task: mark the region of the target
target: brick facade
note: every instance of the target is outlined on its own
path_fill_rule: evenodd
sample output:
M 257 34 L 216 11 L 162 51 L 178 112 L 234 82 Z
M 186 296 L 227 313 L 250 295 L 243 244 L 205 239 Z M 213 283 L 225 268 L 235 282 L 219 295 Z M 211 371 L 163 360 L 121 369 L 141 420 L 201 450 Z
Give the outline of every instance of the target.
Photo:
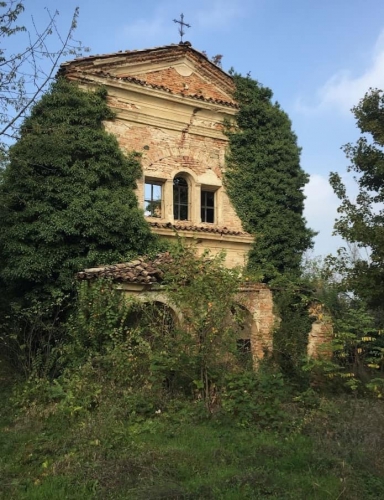
M 333 323 L 323 304 L 319 302 L 313 302 L 309 308 L 309 313 L 311 317 L 315 319 L 312 325 L 311 331 L 309 333 L 308 338 L 307 353 L 308 357 L 316 358 L 320 357 L 325 358 L 330 358 L 332 355 L 331 342 L 333 338 Z
M 242 225 L 226 193 L 223 183 L 227 138 L 223 132 L 223 119 L 231 119 L 237 108 L 232 96 L 234 88 L 232 78 L 187 44 L 182 44 L 147 50 L 126 52 L 83 58 L 62 65 L 61 72 L 69 79 L 77 81 L 85 87 L 106 86 L 110 106 L 116 113 L 116 120 L 105 123 L 106 129 L 116 136 L 122 149 L 127 152 L 136 151 L 142 155 L 143 177 L 137 182 L 137 194 L 141 207 L 156 205 L 157 209 L 144 211 L 154 231 L 163 237 L 171 239 L 176 235 L 174 228 L 180 221 L 184 224 L 182 236 L 194 243 L 199 254 L 208 248 L 214 252 L 225 251 L 227 266 L 244 265 L 254 237 L 243 230 Z M 182 214 L 176 214 L 174 204 L 174 180 L 177 175 L 187 182 L 188 202 Z M 156 200 L 149 200 L 145 193 L 155 185 Z M 208 196 L 212 208 L 204 213 L 204 196 Z M 157 222 L 164 223 L 159 230 Z M 216 229 L 213 237 L 212 227 Z
M 226 193 L 223 183 L 227 138 L 223 132 L 223 121 L 232 119 L 238 107 L 232 96 L 234 88 L 232 78 L 187 43 L 152 49 L 86 57 L 62 64 L 60 71 L 65 77 L 91 89 L 101 84 L 107 88 L 109 105 L 116 112 L 116 119 L 105 123 L 106 130 L 115 135 L 123 152 L 140 152 L 143 174 L 137 185 L 137 197 L 153 230 L 162 237 L 172 239 L 177 233 L 194 244 L 198 253 L 208 249 L 214 253 L 225 251 L 227 267 L 244 266 L 254 237 L 243 230 L 242 225 Z M 252 317 L 251 335 L 253 359 L 255 363 L 272 349 L 272 332 L 274 323 L 272 294 L 269 289 L 261 285 L 246 286 L 241 291 L 238 298 Z M 183 205 L 175 200 L 175 178 L 180 178 L 185 185 L 183 193 L 187 199 Z M 126 288 L 127 293 L 141 293 L 145 291 L 136 285 Z M 174 210 L 177 203 L 183 207 L 178 211 Z

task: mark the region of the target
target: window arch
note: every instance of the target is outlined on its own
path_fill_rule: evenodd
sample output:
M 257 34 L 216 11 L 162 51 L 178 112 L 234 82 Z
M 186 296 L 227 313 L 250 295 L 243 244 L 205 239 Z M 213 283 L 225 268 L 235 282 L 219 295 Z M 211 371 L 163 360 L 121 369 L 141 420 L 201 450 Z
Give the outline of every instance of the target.
M 189 188 L 187 180 L 183 176 L 177 175 L 173 181 L 173 204 L 174 220 L 189 220 L 190 215 L 189 212 Z

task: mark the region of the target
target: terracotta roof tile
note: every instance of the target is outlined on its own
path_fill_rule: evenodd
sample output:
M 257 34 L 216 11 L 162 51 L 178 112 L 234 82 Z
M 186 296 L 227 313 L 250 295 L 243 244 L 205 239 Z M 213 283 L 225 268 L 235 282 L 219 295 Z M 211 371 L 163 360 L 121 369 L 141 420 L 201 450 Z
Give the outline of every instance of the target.
M 97 70 L 94 65 L 94 61 L 101 60 L 108 62 L 108 59 L 117 57 L 118 58 L 130 57 L 130 54 L 145 60 L 152 55 L 155 55 L 157 59 L 166 59 L 173 58 L 180 53 L 188 53 L 203 64 L 207 68 L 214 68 L 215 72 L 219 74 L 219 78 L 231 93 L 233 89 L 232 77 L 221 68 L 217 66 L 209 60 L 205 54 L 196 50 L 187 42 L 180 44 L 175 44 L 147 49 L 119 51 L 114 53 L 104 54 L 98 54 L 84 57 L 62 63 L 59 70 L 59 74 L 74 73 L 79 73 L 84 80 L 83 73 L 87 74 L 95 75 L 102 78 L 107 78 L 122 81 L 126 81 L 138 85 L 159 90 L 184 97 L 238 109 L 237 102 L 205 97 L 201 94 L 185 94 L 185 92 L 174 93 L 168 88 L 162 85 L 150 84 L 145 81 L 135 77 L 125 76 L 117 76 L 101 70 Z
M 221 227 L 213 225 L 194 225 L 189 223 L 185 223 L 179 222 L 173 224 L 171 223 L 150 221 L 149 223 L 151 227 L 155 228 L 159 228 L 170 229 L 178 231 L 183 231 L 204 232 L 216 234 L 222 234 L 240 236 L 244 235 L 250 236 L 250 234 L 246 232 L 230 229 L 226 227 Z
M 112 57 L 116 57 L 133 54 L 137 55 L 144 54 L 142 55 L 149 54 L 156 52 L 163 53 L 170 50 L 177 52 L 192 52 L 217 68 L 227 77 L 232 78 L 229 74 L 220 67 L 210 61 L 206 54 L 192 47 L 189 42 L 174 44 L 143 49 L 125 50 L 121 50 L 113 53 L 95 54 L 76 58 L 72 60 L 66 61 L 61 64 L 59 68 L 64 68 L 74 62 L 78 62 L 91 61 L 99 59 L 108 59 Z
M 86 269 L 76 275 L 77 279 L 90 281 L 94 279 L 102 278 L 106 278 L 119 283 L 130 283 L 146 285 L 150 286 L 162 282 L 164 276 L 164 272 L 167 267 L 174 260 L 168 251 L 157 255 L 153 260 L 147 257 L 141 257 L 129 262 Z M 247 281 L 243 281 L 240 285 L 239 291 L 246 292 L 256 291 L 269 288 L 266 284 Z
M 90 280 L 100 278 L 109 278 L 114 281 L 121 282 L 134 283 L 150 285 L 156 283 L 161 282 L 163 275 L 162 266 L 172 261 L 172 258 L 168 252 L 159 254 L 152 260 L 147 257 L 142 257 L 130 262 L 85 269 L 84 271 L 77 273 L 76 277 L 80 280 Z

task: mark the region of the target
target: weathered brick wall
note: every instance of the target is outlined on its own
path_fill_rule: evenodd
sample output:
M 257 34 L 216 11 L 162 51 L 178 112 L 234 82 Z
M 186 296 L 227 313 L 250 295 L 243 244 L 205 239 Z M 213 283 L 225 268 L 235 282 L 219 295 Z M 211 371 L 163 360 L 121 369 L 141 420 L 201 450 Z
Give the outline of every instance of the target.
M 330 344 L 332 340 L 333 336 L 333 326 L 330 320 L 324 320 L 320 321 L 315 321 L 312 325 L 311 331 L 309 333 L 308 338 L 307 353 L 308 357 L 316 358 L 321 357 L 328 358 L 332 356 L 332 352 Z
M 162 85 L 174 92 L 183 94 L 185 96 L 190 96 L 201 95 L 207 98 L 216 99 L 226 101 L 233 101 L 228 94 L 219 89 L 216 84 L 207 78 L 204 79 L 194 73 L 194 72 L 190 75 L 180 75 L 176 69 L 172 67 L 152 72 L 140 73 L 131 75 L 152 85 Z
M 180 167 L 190 167 L 198 176 L 209 170 L 213 170 L 220 180 L 225 161 L 226 141 L 218 139 L 179 132 L 136 124 L 118 118 L 114 121 L 105 123 L 106 129 L 116 136 L 122 149 L 126 151 L 139 151 L 142 155 L 142 164 L 145 171 L 153 170 L 153 164 L 162 164 L 165 169 L 168 164 L 163 159 L 174 159 L 172 169 L 177 161 L 181 162 Z
M 101 84 L 107 87 L 109 104 L 117 116 L 115 121 L 105 123 L 106 129 L 116 136 L 122 149 L 127 152 L 136 151 L 142 154 L 143 176 L 137 183 L 137 193 L 140 205 L 144 203 L 144 177 L 164 183 L 163 195 L 168 197 L 163 200 L 161 218 L 166 222 L 172 222 L 172 188 L 170 184 L 177 173 L 184 173 L 190 184 L 190 194 L 188 220 L 193 225 L 202 224 L 200 210 L 200 191 L 205 188 L 215 192 L 215 225 L 244 233 L 241 223 L 225 191 L 223 180 L 227 139 L 223 132 L 223 119 L 232 117 L 236 111 L 236 104 L 233 99 L 234 84 L 232 78 L 209 61 L 206 56 L 185 44 L 179 44 L 147 50 L 122 52 L 113 54 L 86 57 L 63 65 L 61 70 L 69 79 L 79 81 L 83 87 L 93 87 Z M 252 240 L 249 235 L 244 235 L 244 244 L 250 246 Z M 239 262 L 244 263 L 243 249 Z
M 333 338 L 333 326 L 331 318 L 327 312 L 325 306 L 320 302 L 316 301 L 311 304 L 308 312 L 315 320 L 310 331 L 308 336 L 307 355 L 314 358 L 321 357 L 330 357 L 332 354 L 330 343 Z
M 271 290 L 265 284 L 248 283 L 242 285 L 237 295 L 236 300 L 245 310 L 247 314 L 246 321 L 246 331 L 242 336 L 240 331 L 237 338 L 243 338 L 250 339 L 251 343 L 251 351 L 254 369 L 256 368 L 265 355 L 272 352 L 273 348 L 273 332 L 276 319 L 273 313 L 273 299 Z M 183 316 L 168 299 L 167 295 L 150 286 L 124 283 L 119 285 L 119 289 L 128 296 L 134 295 L 139 300 L 151 302 L 157 301 L 166 305 L 174 311 L 175 316 L 182 325 L 183 321 Z M 233 321 L 229 312 L 228 321 Z
M 118 117 L 114 122 L 105 122 L 106 129 L 116 136 L 122 149 L 128 152 L 133 150 L 142 153 L 141 161 L 143 166 L 144 176 L 155 177 L 163 179 L 173 179 L 177 172 L 184 172 L 194 175 L 194 179 L 197 184 L 220 187 L 219 202 L 217 207 L 218 225 L 232 229 L 242 231 L 242 224 L 222 186 L 223 172 L 225 165 L 225 152 L 227 143 L 225 139 L 212 138 L 184 132 L 145 126 L 123 120 Z M 143 190 L 143 178 L 138 184 L 137 194 L 140 201 L 144 197 Z M 197 190 L 193 195 L 198 196 Z
M 265 284 L 244 284 L 240 289 L 238 296 L 238 302 L 242 305 L 251 313 L 253 321 L 251 336 L 251 347 L 254 367 L 264 358 L 266 353 L 271 353 L 273 349 L 273 334 L 276 318 L 273 312 L 273 298 L 271 290 Z

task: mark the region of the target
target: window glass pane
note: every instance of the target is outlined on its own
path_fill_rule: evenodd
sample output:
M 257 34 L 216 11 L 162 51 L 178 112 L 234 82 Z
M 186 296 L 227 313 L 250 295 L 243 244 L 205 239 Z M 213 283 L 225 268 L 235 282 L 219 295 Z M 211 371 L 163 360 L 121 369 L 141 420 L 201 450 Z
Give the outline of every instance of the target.
M 146 182 L 144 192 L 144 208 L 145 216 L 156 217 L 162 217 L 162 208 L 161 204 L 162 194 L 162 187 L 161 185 L 149 182 Z
M 188 186 L 187 182 L 184 178 L 180 177 L 175 177 L 174 180 L 173 192 L 174 212 L 174 220 L 188 220 Z
M 188 192 L 187 188 L 181 187 L 179 188 L 180 196 L 180 203 L 188 204 Z
M 182 205 L 180 207 L 180 215 L 179 220 L 188 220 L 188 206 Z
M 153 189 L 153 199 L 156 200 L 161 200 L 161 186 L 159 185 L 152 185 Z
M 149 199 L 151 198 L 152 188 L 152 184 L 146 183 L 145 184 L 145 192 L 144 197 L 145 199 Z
M 214 193 L 212 192 L 205 192 L 206 194 L 206 205 L 209 207 L 214 207 Z
M 206 222 L 211 223 L 215 222 L 214 221 L 214 210 L 208 207 L 207 212 Z
M 214 209 L 215 193 L 211 191 L 201 191 L 201 218 L 202 222 L 214 223 Z
M 175 177 L 174 180 L 174 185 L 182 187 L 188 187 L 187 181 L 182 177 Z

